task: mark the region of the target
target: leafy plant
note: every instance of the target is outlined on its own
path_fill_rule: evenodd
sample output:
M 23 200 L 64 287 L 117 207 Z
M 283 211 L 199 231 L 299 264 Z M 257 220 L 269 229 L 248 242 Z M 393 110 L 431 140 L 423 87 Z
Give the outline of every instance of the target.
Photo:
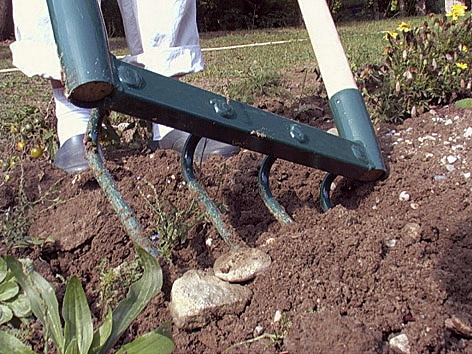
M 455 104 L 457 107 L 465 109 L 466 108 L 472 108 L 472 98 L 466 98 L 455 102 Z
M 156 248 L 160 255 L 167 259 L 170 259 L 172 250 L 176 244 L 181 244 L 185 243 L 188 233 L 194 226 L 206 220 L 205 214 L 201 210 L 196 201 L 186 190 L 182 190 L 185 186 L 185 182 L 178 182 L 174 175 L 167 179 L 166 184 L 162 191 L 158 192 L 155 186 L 145 180 L 141 180 L 149 189 L 151 193 L 145 193 L 141 185 L 137 187 L 141 195 L 145 200 L 149 208 L 155 217 L 153 225 L 154 233 L 153 239 L 157 244 Z M 172 197 L 165 194 L 165 190 L 174 182 L 177 193 L 174 197 L 177 201 L 173 202 Z M 175 205 L 178 202 L 183 205 Z
M 13 275 L 8 269 L 7 265 L 4 259 L 0 257 L 0 325 L 9 322 L 15 317 L 20 319 L 28 317 L 31 315 L 31 308 L 28 300 L 24 293 L 20 291 L 20 288 Z
M 16 97 L 22 95 L 32 95 L 34 99 L 38 98 L 31 92 L 31 88 L 15 91 L 22 82 L 19 80 L 11 80 L 5 79 L 5 82 L 0 85 L 9 94 L 10 98 L 3 106 L 5 112 L 0 123 L 0 142 L 3 144 L 0 150 L 1 168 L 2 170 L 14 169 L 15 163 L 18 159 L 31 159 L 46 158 L 52 160 L 58 147 L 53 121 L 50 117 L 51 110 L 48 105 L 43 105 L 37 102 L 31 102 L 31 99 L 26 103 L 18 105 L 20 98 Z M 3 135 L 9 139 L 1 139 Z M 12 88 L 9 84 L 13 84 Z
M 38 213 L 45 211 L 52 207 L 57 206 L 61 201 L 57 195 L 57 186 L 60 181 L 56 182 L 48 191 L 41 192 L 41 196 L 34 200 L 26 192 L 24 176 L 24 165 L 20 160 L 20 175 L 18 181 L 18 190 L 15 204 L 11 205 L 7 205 L 5 209 L 0 209 L 0 233 L 2 237 L 1 241 L 8 247 L 27 247 L 54 241 L 50 238 L 43 240 L 29 234 L 30 219 L 38 214 L 33 210 L 36 205 L 46 203 L 50 205 Z
M 120 295 L 122 289 L 129 288 L 133 282 L 137 281 L 142 276 L 142 268 L 138 259 L 136 259 L 132 262 L 124 262 L 113 268 L 106 268 L 107 263 L 108 263 L 105 257 L 99 265 L 100 277 L 99 292 L 99 306 L 103 308 L 106 313 L 109 307 L 113 307 L 117 304 L 119 295 Z
M 262 340 L 266 339 L 270 339 L 271 343 L 278 346 L 282 345 L 284 339 L 287 335 L 289 330 L 293 323 L 287 318 L 287 314 L 284 312 L 277 311 L 272 324 L 274 328 L 274 333 L 264 332 L 252 338 L 241 341 L 234 344 L 224 350 L 223 353 L 225 354 L 230 352 L 239 346 Z M 261 332 L 263 329 L 261 326 Z
M 30 301 L 32 311 L 44 328 L 47 338 L 52 340 L 58 353 L 108 353 L 114 346 L 123 333 L 145 307 L 150 300 L 160 289 L 162 285 L 162 271 L 158 263 L 148 252 L 136 245 L 136 250 L 141 260 L 143 267 L 143 276 L 131 286 L 125 299 L 120 302 L 114 311 L 109 311 L 105 317 L 101 326 L 94 332 L 91 312 L 87 303 L 85 293 L 77 277 L 73 276 L 68 280 L 62 307 L 62 318 L 64 325 L 62 325 L 58 302 L 54 289 L 42 276 L 33 269 L 31 261 L 23 264 L 12 256 L 5 256 L 6 263 Z M 146 334 L 123 346 L 115 353 L 168 353 L 172 351 L 174 346 L 165 326 Z M 0 350 L 10 353 L 32 353 L 32 349 L 8 333 L 0 332 Z
M 429 110 L 431 106 L 450 103 L 456 100 L 472 96 L 472 64 L 469 49 L 472 45 L 472 16 L 465 16 L 464 12 L 451 12 L 449 16 L 435 17 L 431 25 L 426 20 L 422 26 L 413 28 L 407 23 L 403 22 L 398 26 L 397 31 L 389 31 L 384 34 L 390 45 L 386 49 L 385 64 L 380 66 L 369 65 L 359 72 L 357 76 L 368 102 L 373 109 L 376 117 L 387 120 L 399 120 Z

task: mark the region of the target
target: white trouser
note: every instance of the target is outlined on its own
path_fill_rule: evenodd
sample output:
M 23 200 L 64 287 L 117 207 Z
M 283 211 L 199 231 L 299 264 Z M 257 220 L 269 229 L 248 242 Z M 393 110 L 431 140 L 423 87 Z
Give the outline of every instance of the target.
M 204 67 L 196 21 L 196 5 L 195 0 L 118 0 L 119 5 L 122 16 L 128 47 L 131 55 L 125 58 L 125 61 L 142 65 L 147 69 L 165 76 L 179 76 L 189 73 L 201 71 Z M 13 59 L 13 64 L 29 77 L 37 75 L 50 79 L 61 80 L 61 69 L 48 12 L 46 0 L 13 0 L 13 15 L 15 26 L 15 41 L 10 46 Z M 161 126 L 154 125 L 154 139 L 157 140 L 168 132 L 169 128 Z M 67 123 L 60 126 L 67 127 Z

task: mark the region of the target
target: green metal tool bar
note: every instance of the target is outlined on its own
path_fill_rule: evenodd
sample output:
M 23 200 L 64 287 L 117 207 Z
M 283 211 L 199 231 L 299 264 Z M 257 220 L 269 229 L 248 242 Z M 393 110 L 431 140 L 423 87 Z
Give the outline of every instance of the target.
M 354 179 L 368 181 L 376 180 L 385 176 L 387 172 L 381 158 L 373 128 L 367 124 L 358 126 L 349 109 L 349 104 L 343 104 L 344 93 L 337 98 L 335 106 L 343 108 L 341 114 L 334 114 L 337 127 L 343 127 L 338 137 L 319 130 L 221 96 L 120 61 L 109 53 L 106 34 L 99 8 L 95 0 L 47 0 L 61 62 L 64 69 L 66 89 L 70 100 L 78 106 L 89 107 L 98 106 L 190 132 L 195 135 L 211 138 L 265 154 Z M 351 141 L 349 132 L 355 131 L 355 141 Z M 347 92 L 348 101 L 353 93 Z

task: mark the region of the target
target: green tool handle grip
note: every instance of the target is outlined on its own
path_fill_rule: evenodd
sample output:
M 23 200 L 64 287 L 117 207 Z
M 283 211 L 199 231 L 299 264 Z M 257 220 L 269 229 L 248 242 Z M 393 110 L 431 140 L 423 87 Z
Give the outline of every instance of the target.
M 100 8 L 96 0 L 47 0 L 48 7 L 52 26 L 65 81 L 66 93 L 73 103 L 90 103 L 91 107 L 111 94 L 115 87 L 113 78 L 112 59 L 109 50 L 107 35 Z

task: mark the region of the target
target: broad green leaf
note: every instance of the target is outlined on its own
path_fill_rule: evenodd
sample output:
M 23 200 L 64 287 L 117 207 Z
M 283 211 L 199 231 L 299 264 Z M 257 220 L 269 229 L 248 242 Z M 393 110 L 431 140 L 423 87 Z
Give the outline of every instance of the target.
M 81 354 L 80 349 L 79 351 L 78 345 L 77 338 L 73 338 L 68 344 L 66 342 L 65 350 L 64 354 Z
M 173 341 L 168 337 L 161 334 L 156 331 L 152 331 L 154 332 L 149 332 L 137 338 L 131 342 L 125 345 L 118 350 L 116 354 L 152 354 L 171 353 L 175 347 Z
M 464 109 L 468 108 L 472 108 L 472 98 L 464 98 L 466 99 L 462 99 L 455 102 L 456 107 Z
M 155 331 L 160 334 L 169 338 L 170 339 L 172 339 L 172 333 L 171 322 L 165 322 L 160 325 L 159 326 Z
M 9 322 L 13 317 L 13 313 L 11 309 L 8 306 L 0 304 L 0 324 L 3 324 Z
M 110 335 L 112 331 L 112 311 L 108 311 L 106 316 L 102 324 L 99 328 L 94 334 L 92 344 L 89 353 L 92 354 L 98 353 L 103 346 Z
M 1 258 L 0 256 L 0 283 L 1 281 L 2 283 L 6 276 L 8 271 L 6 262 L 5 261 L 2 256 Z
M 21 342 L 18 338 L 4 331 L 0 331 L 0 353 L 11 354 L 35 354 L 31 347 Z
M 19 287 L 15 280 L 11 280 L 10 281 L 1 283 L 0 286 L 0 301 L 5 301 L 10 299 L 17 295 L 19 291 Z
M 111 349 L 122 334 L 136 318 L 149 302 L 158 292 L 162 286 L 162 270 L 157 260 L 139 245 L 135 245 L 137 253 L 141 260 L 143 267 L 143 275 L 138 281 L 131 285 L 126 298 L 119 303 L 117 307 L 113 312 L 112 327 L 112 332 L 100 352 L 106 354 Z
M 13 299 L 6 301 L 5 304 L 7 304 L 13 312 L 16 317 L 21 318 L 30 316 L 32 312 L 31 309 L 30 303 L 28 299 L 25 294 L 20 293 L 18 296 Z
M 75 345 L 78 349 L 78 353 L 88 353 L 93 337 L 93 326 L 91 313 L 87 301 L 86 296 L 79 279 L 75 276 L 72 276 L 68 281 L 63 302 L 62 315 L 65 324 L 64 331 L 65 347 L 69 349 L 69 345 L 74 340 L 76 341 Z
M 29 267 L 26 275 L 23 271 L 23 266 L 18 260 L 13 257 L 6 255 L 5 260 L 8 266 L 28 298 L 29 299 L 32 311 L 35 316 L 41 323 L 57 347 L 59 352 L 64 352 L 64 340 L 59 313 L 58 302 L 55 293 L 54 288 L 38 273 Z

